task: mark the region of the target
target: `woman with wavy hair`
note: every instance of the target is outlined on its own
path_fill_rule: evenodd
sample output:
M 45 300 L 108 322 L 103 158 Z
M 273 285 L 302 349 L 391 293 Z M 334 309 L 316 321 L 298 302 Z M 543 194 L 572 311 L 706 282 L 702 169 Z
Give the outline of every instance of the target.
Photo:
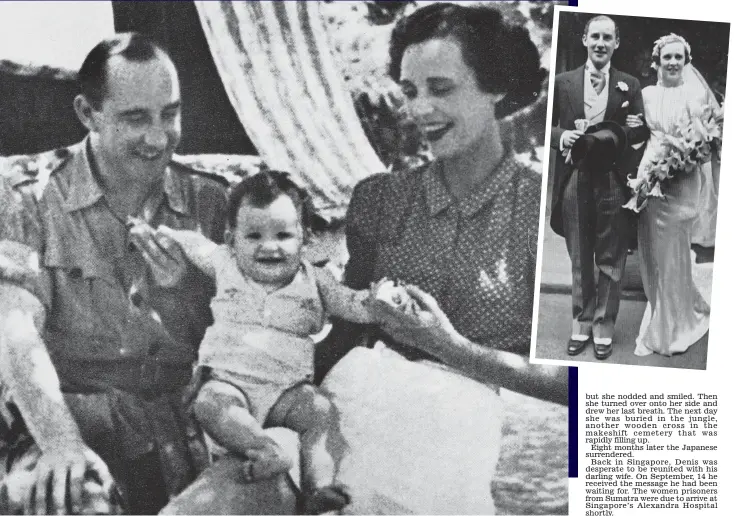
M 423 311 L 419 319 L 384 305 L 388 322 L 378 329 L 338 323 L 324 350 L 334 361 L 346 353 L 326 376 L 322 386 L 330 393 L 340 413 L 340 426 L 351 450 L 339 477 L 351 489 L 353 513 L 437 513 L 492 514 L 494 509 L 490 486 L 500 449 L 503 405 L 500 387 L 559 403 L 567 403 L 567 369 L 529 365 L 541 177 L 518 162 L 502 134 L 500 121 L 536 100 L 546 73 L 540 67 L 538 50 L 524 27 L 510 25 L 495 8 L 438 3 L 421 8 L 395 25 L 390 46 L 390 74 L 403 88 L 409 114 L 429 140 L 435 161 L 415 169 L 371 176 L 357 185 L 348 211 L 346 232 L 349 257 L 344 280 L 351 288 L 365 288 L 382 277 L 403 280 Z

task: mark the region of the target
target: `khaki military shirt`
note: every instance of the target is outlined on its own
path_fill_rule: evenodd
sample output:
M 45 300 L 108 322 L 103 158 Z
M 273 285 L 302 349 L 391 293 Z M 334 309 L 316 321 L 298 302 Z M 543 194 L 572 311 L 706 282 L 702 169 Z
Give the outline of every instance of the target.
M 154 283 L 147 265 L 139 252 L 129 245 L 124 224 L 109 209 L 94 166 L 90 160 L 88 140 L 71 147 L 17 161 L 14 166 L 0 175 L 0 281 L 18 284 L 34 293 L 45 306 L 47 313 L 44 338 L 63 384 L 92 385 L 109 383 L 124 389 L 130 378 L 112 378 L 104 365 L 115 371 L 124 371 L 127 363 L 133 371 L 144 358 L 161 365 L 188 366 L 195 358 L 199 343 L 211 319 L 209 303 L 214 291 L 213 282 L 192 266 L 177 288 L 161 288 Z M 149 197 L 138 215 L 153 226 L 164 224 L 173 228 L 199 230 L 215 242 L 221 242 L 224 228 L 226 184 L 171 162 L 166 171 L 163 187 Z

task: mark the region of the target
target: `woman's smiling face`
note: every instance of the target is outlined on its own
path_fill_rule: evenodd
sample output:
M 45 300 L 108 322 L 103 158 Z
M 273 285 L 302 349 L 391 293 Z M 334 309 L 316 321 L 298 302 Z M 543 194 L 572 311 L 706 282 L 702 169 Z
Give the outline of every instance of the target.
M 662 79 L 665 84 L 677 84 L 681 79 L 682 70 L 685 64 L 686 58 L 686 50 L 682 42 L 675 41 L 664 45 L 660 50 L 660 66 L 662 70 Z
M 432 39 L 409 46 L 404 53 L 401 64 L 401 86 L 406 97 L 409 113 L 431 143 L 432 151 L 437 158 L 451 157 L 471 148 L 492 134 L 490 129 L 495 119 L 494 105 L 502 96 L 480 90 L 473 70 L 464 61 L 461 44 L 452 37 L 439 39 Z

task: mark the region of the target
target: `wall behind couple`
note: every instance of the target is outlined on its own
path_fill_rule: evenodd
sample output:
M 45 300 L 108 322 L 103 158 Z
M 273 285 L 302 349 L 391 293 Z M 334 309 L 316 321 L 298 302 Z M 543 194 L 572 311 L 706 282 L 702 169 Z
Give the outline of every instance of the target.
M 612 57 L 612 65 L 618 69 L 637 77 L 643 87 L 657 83 L 656 72 L 650 67 L 653 44 L 659 37 L 672 32 L 683 36 L 692 46 L 693 63 L 716 93 L 720 103 L 725 95 L 726 83 L 726 68 L 728 56 L 729 28 L 728 24 L 712 24 L 711 22 L 619 16 L 612 16 L 620 29 L 620 45 Z M 556 74 L 579 66 L 585 62 L 587 56 L 586 49 L 581 42 L 585 25 L 595 14 L 568 12 L 561 14 L 564 18 L 564 26 L 570 29 L 558 32 L 558 58 Z

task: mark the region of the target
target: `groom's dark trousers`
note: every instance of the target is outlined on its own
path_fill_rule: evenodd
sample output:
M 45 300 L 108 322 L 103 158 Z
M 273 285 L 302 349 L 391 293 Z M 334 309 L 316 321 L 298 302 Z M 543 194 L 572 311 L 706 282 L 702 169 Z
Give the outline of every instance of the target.
M 612 67 L 609 71 L 608 98 L 603 119 L 615 121 L 626 130 L 628 142 L 628 149 L 614 166 L 591 170 L 581 163 L 581 168 L 567 163 L 561 152 L 557 152 L 554 174 L 551 226 L 554 231 L 565 238 L 572 266 L 572 334 L 592 335 L 597 338 L 612 338 L 619 307 L 621 285 L 627 254 L 627 246 L 631 225 L 631 212 L 622 207 L 629 197 L 629 190 L 626 184 L 628 175 L 636 176 L 636 161 L 629 145 L 646 141 L 649 135 L 648 127 L 630 128 L 626 126 L 626 115 L 631 114 L 643 114 L 644 110 L 639 80 Z M 575 129 L 574 120 L 586 118 L 584 103 L 584 66 L 556 76 L 555 82 L 551 136 L 551 146 L 559 151 L 562 132 Z

